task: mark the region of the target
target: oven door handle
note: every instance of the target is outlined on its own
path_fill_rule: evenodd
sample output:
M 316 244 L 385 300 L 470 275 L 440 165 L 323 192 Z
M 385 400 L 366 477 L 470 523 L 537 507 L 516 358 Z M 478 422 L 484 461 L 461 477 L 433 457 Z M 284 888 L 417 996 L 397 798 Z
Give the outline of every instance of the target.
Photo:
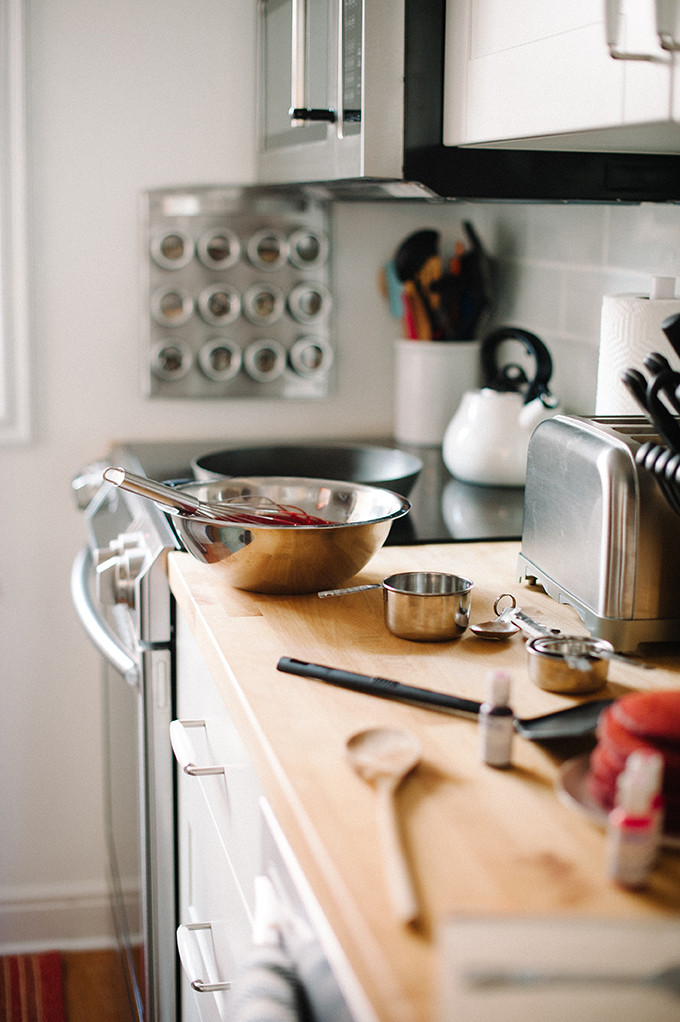
M 89 638 L 104 658 L 131 686 L 139 687 L 140 674 L 138 665 L 107 622 L 98 612 L 95 602 L 92 597 L 90 582 L 93 564 L 90 549 L 85 547 L 76 555 L 71 572 L 71 596 L 77 614 Z

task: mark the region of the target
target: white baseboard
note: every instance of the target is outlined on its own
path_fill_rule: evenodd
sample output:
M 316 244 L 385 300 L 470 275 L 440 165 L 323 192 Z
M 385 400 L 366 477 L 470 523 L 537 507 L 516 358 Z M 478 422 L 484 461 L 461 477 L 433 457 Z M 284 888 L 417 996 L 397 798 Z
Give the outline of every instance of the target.
M 27 953 L 50 949 L 63 950 L 88 949 L 115 946 L 115 938 L 107 888 L 105 883 L 92 882 L 91 884 L 53 885 L 25 885 L 0 889 L 0 954 Z

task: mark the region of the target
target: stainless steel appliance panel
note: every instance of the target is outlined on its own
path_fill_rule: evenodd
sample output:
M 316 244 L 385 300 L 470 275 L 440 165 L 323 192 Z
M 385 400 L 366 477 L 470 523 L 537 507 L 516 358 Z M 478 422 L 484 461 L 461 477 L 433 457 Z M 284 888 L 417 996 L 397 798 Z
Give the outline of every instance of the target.
M 574 152 L 461 148 L 443 145 L 443 101 L 446 0 L 260 0 L 258 181 L 271 183 L 324 182 L 335 195 L 344 199 L 434 198 L 593 201 L 676 201 L 678 156 L 664 153 Z M 308 76 L 313 81 L 300 105 L 292 97 L 296 81 L 294 52 L 304 51 Z M 334 115 L 334 120 L 290 120 L 290 111 L 301 105 L 316 117 Z M 319 29 L 318 8 L 327 8 L 329 38 L 324 48 L 325 29 Z M 316 77 L 323 60 L 332 71 Z M 298 43 L 303 30 L 307 10 L 305 47 Z
M 654 438 L 654 430 L 643 417 L 582 417 L 559 415 L 538 425 L 529 444 L 522 544 L 518 570 L 521 579 L 536 579 L 557 601 L 572 604 L 593 636 L 610 640 L 618 650 L 634 649 L 640 642 L 677 641 L 680 630 L 680 517 L 670 508 L 654 476 L 636 464 L 635 453 L 642 443 Z
M 113 922 L 129 995 L 130 1017 L 137 1022 L 164 1022 L 176 1019 L 177 973 L 174 957 L 174 937 L 176 926 L 174 805 L 174 776 L 168 731 L 173 714 L 173 680 L 171 607 L 166 578 L 162 594 L 157 587 L 164 574 L 164 550 L 178 545 L 164 517 L 153 510 L 141 523 L 144 512 L 141 500 L 125 501 L 106 485 L 99 488 L 85 509 L 89 543 L 74 559 L 71 581 L 73 605 L 90 640 L 101 654 L 101 716 L 103 759 L 103 818 Z

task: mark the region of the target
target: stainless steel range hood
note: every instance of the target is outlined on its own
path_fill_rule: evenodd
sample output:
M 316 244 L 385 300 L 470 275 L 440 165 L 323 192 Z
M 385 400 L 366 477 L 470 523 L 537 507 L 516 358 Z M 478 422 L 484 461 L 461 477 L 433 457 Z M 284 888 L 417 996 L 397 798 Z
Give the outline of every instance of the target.
M 319 197 L 352 201 L 420 199 L 436 202 L 451 201 L 592 202 L 607 203 L 680 202 L 680 155 L 671 153 L 588 152 L 503 148 L 452 147 L 443 145 L 445 0 L 403 0 L 403 109 L 395 124 L 401 125 L 401 146 L 394 146 L 387 163 L 394 167 L 394 178 L 367 176 L 308 181 L 295 174 L 296 183 Z M 298 170 L 310 165 L 301 153 Z M 401 4 L 395 7 L 394 17 L 402 15 Z M 362 55 L 366 62 L 375 46 Z M 377 161 L 366 156 L 367 168 Z M 390 110 L 389 124 L 394 124 L 394 110 Z M 377 100 L 373 100 L 374 119 Z

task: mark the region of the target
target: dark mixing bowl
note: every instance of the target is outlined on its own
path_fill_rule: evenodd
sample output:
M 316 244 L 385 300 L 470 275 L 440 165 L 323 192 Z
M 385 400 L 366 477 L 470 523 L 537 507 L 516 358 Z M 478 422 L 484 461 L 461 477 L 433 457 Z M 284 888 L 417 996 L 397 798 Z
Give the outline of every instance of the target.
M 422 461 L 417 456 L 395 448 L 358 444 L 299 444 L 291 445 L 251 445 L 229 448 L 197 457 L 191 465 L 197 481 L 206 481 L 235 476 L 280 476 L 316 478 L 355 482 L 377 486 L 408 496 L 422 468 Z

